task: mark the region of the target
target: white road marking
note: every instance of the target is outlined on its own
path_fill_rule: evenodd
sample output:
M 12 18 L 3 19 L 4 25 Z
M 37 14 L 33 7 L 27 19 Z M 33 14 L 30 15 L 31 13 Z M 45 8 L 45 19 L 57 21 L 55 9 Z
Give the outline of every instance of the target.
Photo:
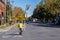
M 24 36 L 18 35 L 15 36 L 11 38 L 19 38 Z
M 24 36 L 19 35 L 11 36 L 9 35 L 7 36 L 2 36 L 2 38 L 20 38 Z
M 9 35 L 7 36 L 2 36 L 2 38 L 10 38 L 12 36 Z

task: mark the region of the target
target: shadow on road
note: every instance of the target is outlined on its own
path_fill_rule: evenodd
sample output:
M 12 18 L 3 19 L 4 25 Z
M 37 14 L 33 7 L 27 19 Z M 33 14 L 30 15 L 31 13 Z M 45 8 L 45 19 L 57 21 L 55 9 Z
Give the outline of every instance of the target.
M 20 35 L 18 34 L 7 34 L 10 35 Z
M 37 23 L 38 24 L 33 24 L 34 26 L 39 27 L 49 27 L 56 28 L 60 28 L 60 25 L 56 24 L 49 24 Z

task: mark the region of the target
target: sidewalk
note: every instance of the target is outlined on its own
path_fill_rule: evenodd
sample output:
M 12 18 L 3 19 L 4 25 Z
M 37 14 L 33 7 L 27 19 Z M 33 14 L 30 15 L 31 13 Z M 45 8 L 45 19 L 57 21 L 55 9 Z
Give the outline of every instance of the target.
M 0 29 L 0 32 L 4 32 L 8 31 L 13 27 L 17 25 L 19 23 L 15 23 L 15 24 L 8 27 L 4 29 Z
M 18 23 L 15 23 L 15 24 L 8 27 L 4 29 L 0 29 L 0 32 L 4 32 L 8 31 L 12 28 L 18 25 Z M 26 27 L 26 23 L 24 23 L 24 27 L 23 29 L 25 32 Z

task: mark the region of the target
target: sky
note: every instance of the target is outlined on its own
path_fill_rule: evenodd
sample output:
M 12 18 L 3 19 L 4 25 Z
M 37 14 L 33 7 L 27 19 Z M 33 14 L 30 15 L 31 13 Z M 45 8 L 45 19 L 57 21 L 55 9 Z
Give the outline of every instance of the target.
M 34 8 L 35 10 L 37 3 L 38 5 L 41 0 L 10 0 L 10 2 L 13 6 L 14 7 L 21 7 L 25 12 L 26 6 L 28 3 L 30 6 L 29 10 L 27 12 L 27 16 L 29 17 L 33 14 Z M 12 2 L 12 1 L 14 1 L 13 5 Z

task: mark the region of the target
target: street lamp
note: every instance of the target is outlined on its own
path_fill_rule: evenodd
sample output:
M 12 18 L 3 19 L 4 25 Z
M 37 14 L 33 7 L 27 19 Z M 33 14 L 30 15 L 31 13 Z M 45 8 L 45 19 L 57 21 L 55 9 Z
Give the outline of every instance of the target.
M 26 10 L 29 10 L 30 6 L 28 3 L 26 6 Z

